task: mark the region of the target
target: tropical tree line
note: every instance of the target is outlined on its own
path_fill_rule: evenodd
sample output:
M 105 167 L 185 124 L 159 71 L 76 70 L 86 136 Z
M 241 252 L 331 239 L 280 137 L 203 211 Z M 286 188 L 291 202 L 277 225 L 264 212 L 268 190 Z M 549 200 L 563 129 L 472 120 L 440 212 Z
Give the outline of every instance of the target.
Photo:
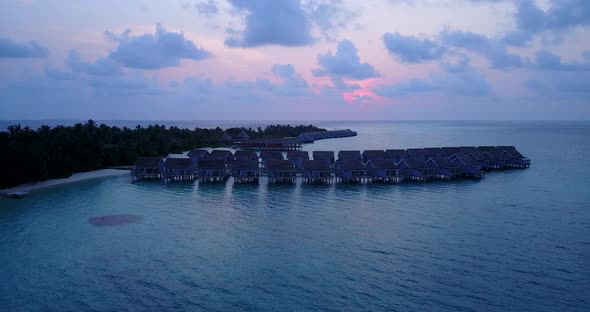
M 214 147 L 218 144 L 210 142 L 222 137 L 224 130 L 218 127 L 214 129 L 197 128 L 193 130 L 161 125 L 139 126 L 133 128 L 109 126 L 89 120 L 85 124 L 80 123 L 70 126 L 42 126 L 37 129 L 15 125 L 8 127 L 7 131 L 0 131 L 0 160 L 5 167 L 0 177 L 0 189 L 6 188 L 29 182 L 43 181 L 48 179 L 69 177 L 72 173 L 88 171 L 112 167 L 132 165 L 138 156 L 166 156 L 171 153 L 180 153 L 187 150 L 209 146 Z M 231 128 L 225 130 L 233 138 L 243 131 L 252 138 L 264 138 L 297 136 L 304 132 L 326 130 L 312 126 L 270 125 L 263 128 Z

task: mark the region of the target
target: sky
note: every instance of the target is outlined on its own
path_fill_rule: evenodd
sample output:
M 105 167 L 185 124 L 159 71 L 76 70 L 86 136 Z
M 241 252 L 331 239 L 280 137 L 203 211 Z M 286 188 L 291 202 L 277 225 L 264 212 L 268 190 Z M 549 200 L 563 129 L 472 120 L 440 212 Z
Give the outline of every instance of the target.
M 1 0 L 0 5 L 0 120 L 61 119 L 240 120 L 590 120 L 590 0 L 576 0 L 287 0 Z

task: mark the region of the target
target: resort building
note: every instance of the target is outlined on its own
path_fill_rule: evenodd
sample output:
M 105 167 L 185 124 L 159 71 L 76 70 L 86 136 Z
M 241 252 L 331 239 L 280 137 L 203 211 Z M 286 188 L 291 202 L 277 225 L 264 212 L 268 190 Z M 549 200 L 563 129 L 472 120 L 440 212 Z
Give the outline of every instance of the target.
M 132 176 L 134 180 L 147 180 L 164 179 L 164 160 L 160 157 L 137 157 L 134 167 L 131 172 Z
M 223 182 L 228 178 L 228 174 L 225 162 L 223 159 L 201 159 L 197 164 L 197 178 L 202 182 Z
M 259 182 L 260 172 L 259 163 L 257 160 L 247 159 L 239 159 L 232 162 L 232 175 L 236 183 L 255 182 Z
M 330 183 L 332 180 L 331 168 L 326 160 L 319 159 L 317 160 L 304 160 L 302 166 L 302 173 L 303 181 L 307 183 Z
M 291 161 L 287 160 L 268 160 L 267 165 L 267 173 L 269 182 L 276 183 L 295 183 L 297 176 L 296 174 L 297 170 L 293 165 Z
M 313 156 L 313 160 L 322 160 L 326 162 L 329 166 L 332 166 L 334 164 L 335 160 L 334 152 L 332 151 L 313 151 L 312 156 Z
M 375 182 L 381 182 L 385 183 L 396 182 L 400 182 L 405 179 L 404 170 L 395 165 L 394 161 L 390 159 L 372 159 L 367 162 L 367 173 L 370 178 Z
M 367 170 L 365 166 L 360 159 L 338 159 L 335 164 L 335 175 L 340 181 L 348 183 L 355 182 L 362 182 L 368 179 Z M 359 154 L 360 157 L 360 151 Z
M 195 167 L 196 163 L 191 160 L 191 158 L 185 157 L 180 158 L 167 158 L 164 164 L 164 175 L 165 181 L 193 181 L 195 178 Z

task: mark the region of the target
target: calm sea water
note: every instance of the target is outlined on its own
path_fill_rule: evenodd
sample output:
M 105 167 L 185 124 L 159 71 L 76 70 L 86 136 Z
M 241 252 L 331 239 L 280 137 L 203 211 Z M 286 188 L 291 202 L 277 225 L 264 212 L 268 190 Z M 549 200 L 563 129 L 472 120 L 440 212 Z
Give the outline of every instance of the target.
M 231 180 L 222 185 L 145 183 L 132 183 L 129 177 L 105 178 L 41 190 L 22 200 L 0 200 L 0 311 L 124 311 L 128 310 L 287 311 L 588 311 L 590 307 L 590 134 L 590 123 L 485 122 L 328 122 L 316 124 L 330 128 L 349 128 L 359 131 L 358 137 L 321 141 L 305 147 L 310 150 L 396 148 L 454 145 L 515 145 L 533 161 L 528 170 L 511 170 L 490 173 L 482 181 L 467 181 L 381 185 L 275 186 L 262 181 L 259 185 L 234 185 Z M 100 228 L 88 222 L 91 217 L 126 213 L 144 217 L 139 223 Z

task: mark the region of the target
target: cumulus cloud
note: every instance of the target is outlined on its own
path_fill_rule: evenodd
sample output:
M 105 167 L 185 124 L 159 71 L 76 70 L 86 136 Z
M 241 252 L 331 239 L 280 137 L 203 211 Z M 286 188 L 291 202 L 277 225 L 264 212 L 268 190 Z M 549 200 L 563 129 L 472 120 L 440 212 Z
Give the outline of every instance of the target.
M 80 55 L 76 50 L 71 50 L 68 55 L 66 59 L 66 64 L 71 68 L 73 72 L 99 76 L 112 76 L 121 75 L 122 71 L 120 65 L 116 62 L 109 58 L 101 58 L 97 59 L 94 63 L 82 62 Z
M 444 48 L 432 41 L 427 39 L 422 39 L 412 36 L 405 36 L 398 33 L 385 33 L 383 36 L 383 41 L 386 48 L 391 55 L 397 57 L 400 61 L 408 63 L 419 63 L 439 59 L 444 53 Z
M 206 2 L 199 2 L 195 4 L 195 6 L 200 15 L 205 15 L 210 16 L 218 14 L 219 11 L 217 3 L 213 0 L 210 0 Z
M 369 78 L 379 77 L 380 75 L 374 68 L 373 66 L 366 62 L 361 63 L 357 48 L 355 46 L 350 40 L 343 40 L 338 43 L 336 53 L 328 52 L 325 54 L 320 54 L 317 59 L 320 66 L 320 68 L 313 70 L 313 76 L 331 76 L 344 78 L 348 78 L 356 80 L 361 80 Z
M 546 32 L 560 32 L 574 27 L 590 25 L 590 1 L 584 0 L 554 0 L 550 1 L 548 10 L 542 10 L 534 0 L 520 0 L 515 3 L 516 7 L 514 15 L 517 30 L 506 35 L 505 42 L 512 45 L 521 46 L 528 44 L 534 35 Z
M 480 55 L 488 59 L 491 67 L 495 69 L 509 70 L 520 67 L 524 64 L 523 59 L 519 55 L 508 52 L 507 47 L 498 40 L 490 38 L 484 35 L 469 32 L 444 30 L 440 35 L 442 41 L 444 45 L 450 46 L 466 50 Z
M 116 48 L 110 52 L 109 57 L 126 67 L 142 69 L 158 69 L 168 67 L 178 66 L 181 59 L 202 60 L 212 56 L 209 52 L 198 46 L 190 40 L 186 40 L 183 33 L 167 32 L 162 25 L 157 24 L 155 34 L 147 34 L 136 36 L 132 36 L 130 31 L 126 31 L 120 35 L 116 35 L 109 32 L 104 33 L 106 37 L 118 43 Z
M 47 57 L 48 53 L 48 49 L 34 41 L 31 41 L 27 43 L 18 43 L 6 38 L 0 38 L 0 58 L 43 58 Z
M 199 15 L 212 16 L 217 15 L 219 12 L 218 3 L 214 0 L 210 0 L 206 1 L 198 1 L 194 3 L 187 1 L 180 1 L 180 6 L 185 9 L 190 9 L 194 8 L 198 11 Z
M 338 77 L 331 77 L 331 81 L 335 89 L 345 92 L 350 92 L 358 90 L 362 89 L 360 85 L 355 83 L 351 84 L 345 82 L 342 78 Z
M 535 62 L 532 64 L 535 68 L 543 70 L 564 71 L 590 71 L 590 63 L 566 63 L 562 62 L 561 57 L 557 55 L 545 50 L 541 50 L 536 53 Z
M 217 86 L 213 84 L 211 80 L 202 78 L 193 77 L 189 77 L 184 80 L 184 87 L 191 93 L 224 95 L 230 97 L 238 97 L 242 96 L 250 100 L 259 99 L 263 96 L 273 95 L 290 97 L 297 96 L 312 95 L 308 82 L 299 75 L 292 64 L 274 64 L 271 69 L 272 74 L 276 79 L 272 81 L 268 79 L 260 78 L 253 80 L 228 80 Z
M 350 26 L 357 17 L 359 17 L 359 13 L 346 7 L 342 0 L 311 0 L 304 4 L 303 8 L 311 21 L 317 26 L 317 28 L 324 38 L 332 41 L 335 37 L 337 32 Z
M 449 96 L 485 96 L 491 94 L 491 89 L 484 75 L 477 71 L 472 69 L 468 69 L 460 72 L 452 72 L 444 71 L 431 74 L 427 79 L 412 79 L 408 81 L 387 85 L 378 85 L 374 90 L 376 94 L 384 97 L 399 98 L 405 98 L 413 96 L 417 96 L 435 93 L 440 93 Z
M 313 40 L 311 33 L 311 22 L 303 9 L 299 0 L 284 0 L 280 1 L 272 0 L 229 0 L 229 3 L 236 9 L 246 13 L 244 31 L 230 32 L 225 44 L 231 47 L 254 47 L 266 45 L 301 46 L 311 44 Z

